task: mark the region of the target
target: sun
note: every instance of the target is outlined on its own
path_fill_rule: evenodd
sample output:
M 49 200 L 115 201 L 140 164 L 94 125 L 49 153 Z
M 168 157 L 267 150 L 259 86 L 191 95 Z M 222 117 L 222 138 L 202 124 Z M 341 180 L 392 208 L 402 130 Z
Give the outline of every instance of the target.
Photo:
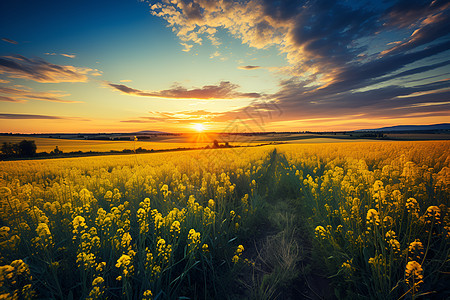
M 205 126 L 204 125 L 200 123 L 197 123 L 193 125 L 193 128 L 198 132 L 203 132 L 205 130 Z

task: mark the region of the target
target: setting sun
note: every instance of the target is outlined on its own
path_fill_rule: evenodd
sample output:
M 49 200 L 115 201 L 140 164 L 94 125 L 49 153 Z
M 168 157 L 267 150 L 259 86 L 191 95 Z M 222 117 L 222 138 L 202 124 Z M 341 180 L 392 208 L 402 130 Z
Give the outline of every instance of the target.
M 193 125 L 193 128 L 198 132 L 203 132 L 205 130 L 205 126 L 203 124 L 197 123 Z

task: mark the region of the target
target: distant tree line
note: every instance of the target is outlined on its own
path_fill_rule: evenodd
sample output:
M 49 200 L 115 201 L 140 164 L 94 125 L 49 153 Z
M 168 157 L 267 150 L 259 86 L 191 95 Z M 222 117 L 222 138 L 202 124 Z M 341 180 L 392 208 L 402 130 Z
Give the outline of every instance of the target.
M 2 144 L 1 151 L 2 155 L 8 157 L 31 157 L 36 155 L 36 149 L 37 149 L 36 145 L 34 141 L 22 140 L 21 142 L 17 143 L 5 142 Z
M 108 152 L 100 152 L 92 151 L 84 152 L 80 151 L 64 152 L 56 146 L 55 149 L 50 152 L 36 152 L 37 149 L 35 141 L 30 141 L 24 140 L 18 143 L 4 142 L 1 147 L 0 152 L 0 159 L 5 160 L 12 160 L 32 157 L 33 159 L 59 157 L 73 157 L 97 155 L 114 154 L 134 154 L 160 152 L 189 150 L 217 148 L 223 148 L 240 147 L 230 145 L 227 141 L 221 144 L 216 140 L 214 140 L 212 146 L 208 145 L 204 147 L 181 147 L 174 149 L 145 149 L 141 147 L 134 150 L 126 149 L 120 150 L 111 150 Z

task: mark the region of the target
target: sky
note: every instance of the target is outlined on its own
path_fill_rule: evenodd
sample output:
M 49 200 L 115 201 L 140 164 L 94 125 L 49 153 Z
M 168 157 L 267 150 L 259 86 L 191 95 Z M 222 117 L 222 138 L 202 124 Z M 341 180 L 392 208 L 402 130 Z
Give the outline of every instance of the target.
M 410 0 L 390 1 L 320 1 L 254 0 L 247 1 L 207 0 L 174 0 L 154 1 L 116 0 L 42 1 L 16 0 L 0 1 L 0 132 L 27 133 L 56 133 L 131 132 L 146 130 L 177 132 L 189 132 L 199 128 L 219 132 L 316 131 L 339 131 L 399 125 L 417 125 L 449 123 L 450 117 L 450 2 Z

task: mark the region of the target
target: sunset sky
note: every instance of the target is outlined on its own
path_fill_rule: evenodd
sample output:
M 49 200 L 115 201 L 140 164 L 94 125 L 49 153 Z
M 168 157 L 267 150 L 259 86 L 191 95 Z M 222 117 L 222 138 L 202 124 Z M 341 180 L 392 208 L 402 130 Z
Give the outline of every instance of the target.
M 197 123 L 212 131 L 318 131 L 349 130 L 399 125 L 444 123 L 450 121 L 450 1 L 391 1 L 259 1 L 171 0 L 163 1 L 112 0 L 46 1 L 0 1 L 0 132 L 30 133 L 57 132 L 125 132 L 147 130 L 186 132 L 194 130 Z

